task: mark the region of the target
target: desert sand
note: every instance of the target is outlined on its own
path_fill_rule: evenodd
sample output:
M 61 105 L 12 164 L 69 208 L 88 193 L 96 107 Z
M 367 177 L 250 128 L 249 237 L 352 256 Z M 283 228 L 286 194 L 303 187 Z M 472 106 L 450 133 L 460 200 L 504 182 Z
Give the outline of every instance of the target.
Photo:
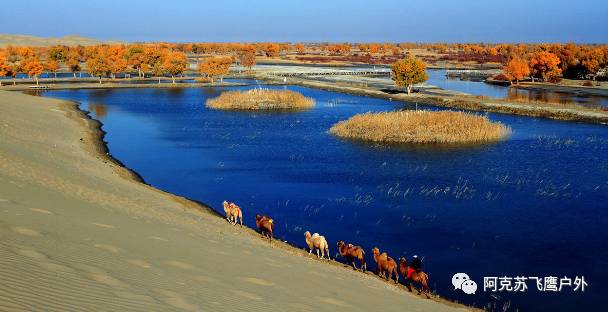
M 112 44 L 118 44 L 118 41 L 105 41 L 74 35 L 70 35 L 58 38 L 46 37 L 40 37 L 28 35 L 14 34 L 0 34 L 0 47 L 11 46 L 46 46 L 61 45 L 72 46 L 81 45 L 85 46 L 90 45 L 96 45 L 105 43 Z
M 0 247 L 0 311 L 377 311 L 442 311 L 465 310 L 462 306 L 429 300 L 409 293 L 369 274 L 362 274 L 335 263 L 331 264 L 306 257 L 302 251 L 279 244 L 272 248 L 253 231 L 232 226 L 207 208 L 140 183 L 134 175 L 107 156 L 96 123 L 77 110 L 73 103 L 0 90 Z M 244 218 L 253 218 L 254 211 L 244 211 Z M 330 242 L 332 257 L 335 250 Z

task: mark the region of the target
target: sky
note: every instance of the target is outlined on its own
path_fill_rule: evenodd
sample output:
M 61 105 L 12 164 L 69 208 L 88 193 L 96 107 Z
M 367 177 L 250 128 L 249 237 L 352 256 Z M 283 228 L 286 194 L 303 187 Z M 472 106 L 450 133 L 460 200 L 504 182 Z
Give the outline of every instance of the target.
M 103 40 L 189 42 L 252 42 L 257 41 L 300 42 L 557 42 L 608 43 L 608 0 L 512 0 L 508 1 L 454 0 L 283 0 L 159 0 L 26 0 L 14 1 L 2 0 L 0 7 L 0 33 L 33 35 L 44 37 L 60 37 L 66 35 L 79 35 Z

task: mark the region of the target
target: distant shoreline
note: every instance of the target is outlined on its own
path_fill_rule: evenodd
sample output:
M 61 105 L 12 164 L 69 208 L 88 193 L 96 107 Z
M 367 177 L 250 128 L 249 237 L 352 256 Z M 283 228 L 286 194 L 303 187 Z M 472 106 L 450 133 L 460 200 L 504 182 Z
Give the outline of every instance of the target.
M 382 91 L 364 87 L 356 86 L 347 86 L 308 79 L 297 79 L 291 78 L 289 82 L 292 84 L 315 88 L 324 89 L 326 90 L 400 101 L 408 103 L 415 103 L 448 108 L 468 110 L 471 111 L 500 113 L 533 117 L 539 117 L 567 121 L 572 121 L 601 124 L 608 124 L 608 112 L 596 110 L 584 110 L 576 108 L 561 107 L 553 106 L 510 102 L 505 100 L 481 98 L 469 95 L 465 96 L 456 95 L 452 96 L 442 95 L 432 95 L 420 93 L 416 93 L 409 95 L 402 93 L 391 94 Z M 271 81 L 276 81 L 276 78 L 272 78 L 266 77 Z
M 301 77 L 297 78 L 291 77 L 287 79 L 280 77 L 264 74 L 244 75 L 240 74 L 223 77 L 227 79 L 254 79 L 263 80 L 264 84 L 279 85 L 299 85 L 314 88 L 399 101 L 410 103 L 416 103 L 434 106 L 481 112 L 490 112 L 580 122 L 602 124 L 608 124 L 608 112 L 596 109 L 587 109 L 574 105 L 570 106 L 566 105 L 562 106 L 524 101 L 520 102 L 468 95 L 461 95 L 449 92 L 441 92 L 425 91 L 408 95 L 401 93 L 392 93 L 360 85 L 341 84 Z M 72 89 L 116 89 L 139 88 L 189 88 L 212 87 L 233 87 L 251 85 L 246 83 L 224 82 L 210 83 L 188 82 L 172 83 L 168 82 L 154 83 L 136 83 L 140 81 L 156 82 L 159 78 L 105 79 L 103 84 L 94 81 L 98 78 L 57 78 L 58 81 L 67 81 L 62 83 L 48 84 L 41 80 L 43 87 L 33 88 L 31 84 L 3 84 L 0 90 L 15 91 L 34 91 Z M 570 86 L 553 86 L 543 83 L 529 83 L 521 82 L 521 88 L 544 88 L 557 92 L 561 90 L 575 90 L 582 93 L 592 90 L 599 92 L 608 92 L 608 89 L 596 89 L 588 87 Z M 196 77 L 180 77 L 176 80 L 192 80 Z M 52 81 L 56 81 L 55 78 L 48 78 Z M 160 78 L 166 81 L 168 78 Z M 86 82 L 77 82 L 82 80 Z

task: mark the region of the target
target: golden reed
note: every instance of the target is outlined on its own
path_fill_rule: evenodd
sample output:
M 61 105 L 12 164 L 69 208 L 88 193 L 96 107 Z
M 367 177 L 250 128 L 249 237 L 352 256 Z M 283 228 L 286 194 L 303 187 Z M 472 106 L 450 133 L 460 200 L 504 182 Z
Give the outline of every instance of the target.
M 399 111 L 395 112 L 369 113 L 355 115 L 347 120 L 336 123 L 329 131 L 333 134 L 344 138 L 384 143 L 426 143 L 447 144 L 470 143 L 482 143 L 500 140 L 508 136 L 511 132 L 510 128 L 498 122 L 491 122 L 487 117 L 463 112 L 445 111 Z

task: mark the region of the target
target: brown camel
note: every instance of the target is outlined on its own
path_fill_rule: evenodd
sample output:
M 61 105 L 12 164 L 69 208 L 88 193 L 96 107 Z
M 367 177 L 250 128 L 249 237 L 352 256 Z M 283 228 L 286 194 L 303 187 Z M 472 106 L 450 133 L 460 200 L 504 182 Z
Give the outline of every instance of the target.
M 238 220 L 240 219 L 240 224 L 242 227 L 243 223 L 242 211 L 239 206 L 232 202 L 223 201 L 223 206 L 228 222 L 234 225 L 236 225 Z
M 403 276 L 406 280 L 406 285 L 409 291 L 412 292 L 412 283 L 421 284 L 422 288 L 422 292 L 424 292 L 427 298 L 430 298 L 429 293 L 428 280 L 428 276 L 425 272 L 416 270 L 409 266 L 408 265 L 407 260 L 401 256 L 399 264 L 399 271 Z M 418 289 L 418 294 L 422 293 Z
M 382 277 L 387 279 L 387 282 L 391 278 L 394 273 L 395 278 L 395 282 L 398 283 L 398 278 L 397 265 L 393 258 L 389 257 L 386 252 L 382 253 L 381 254 L 377 246 L 372 249 L 374 260 L 377 264 L 378 268 L 378 275 Z M 388 276 L 385 274 L 388 273 Z
M 339 254 L 346 259 L 349 264 L 350 262 L 355 270 L 359 270 L 355 263 L 355 259 L 357 259 L 361 266 L 361 271 L 364 272 L 366 271 L 366 267 L 365 254 L 364 250 L 361 246 L 357 246 L 350 244 L 346 244 L 342 240 L 337 243 Z
M 273 230 L 274 226 L 273 219 L 265 215 L 263 216 L 256 214 L 255 219 L 256 225 L 264 237 L 268 237 L 270 242 L 272 242 L 273 234 Z

